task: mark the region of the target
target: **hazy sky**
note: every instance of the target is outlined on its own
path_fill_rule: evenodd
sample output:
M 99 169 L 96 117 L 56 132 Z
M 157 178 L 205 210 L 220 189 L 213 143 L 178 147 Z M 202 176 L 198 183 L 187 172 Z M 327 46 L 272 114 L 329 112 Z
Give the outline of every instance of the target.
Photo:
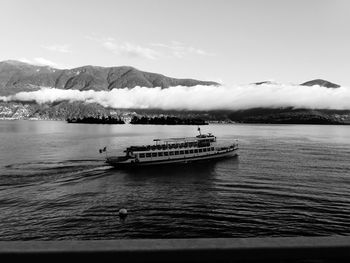
M 37 64 L 46 64 L 61 68 L 88 65 L 113 66 L 130 65 L 146 71 L 156 72 L 175 77 L 185 77 L 239 84 L 268 80 L 297 83 L 316 78 L 323 78 L 342 85 L 350 86 L 350 1 L 324 0 L 246 0 L 242 1 L 224 0 L 171 0 L 126 0 L 122 1 L 112 0 L 0 0 L 0 60 L 16 59 Z

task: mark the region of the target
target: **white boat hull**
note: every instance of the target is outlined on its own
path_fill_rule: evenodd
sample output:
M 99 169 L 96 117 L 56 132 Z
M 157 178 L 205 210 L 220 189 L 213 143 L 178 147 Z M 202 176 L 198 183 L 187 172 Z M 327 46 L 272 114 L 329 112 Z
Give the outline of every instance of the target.
M 109 156 L 105 162 L 117 168 L 125 168 L 134 167 L 160 165 L 172 164 L 181 163 L 188 163 L 204 161 L 215 160 L 228 157 L 233 157 L 238 155 L 238 148 L 233 148 L 235 149 L 230 149 L 216 152 L 204 155 L 190 156 L 186 156 L 178 158 L 174 158 L 170 157 L 157 160 L 142 161 L 138 162 L 128 161 L 118 161 L 118 158 L 110 157 Z

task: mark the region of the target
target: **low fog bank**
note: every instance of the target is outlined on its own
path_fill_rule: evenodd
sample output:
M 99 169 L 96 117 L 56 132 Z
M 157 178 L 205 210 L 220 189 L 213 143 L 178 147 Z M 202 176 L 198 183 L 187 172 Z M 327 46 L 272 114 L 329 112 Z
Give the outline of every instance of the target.
M 8 96 L 0 96 L 0 101 L 9 102 L 13 101 L 30 102 L 35 102 L 39 104 L 50 103 L 62 101 L 82 101 L 88 103 L 97 103 L 105 107 L 124 109 L 148 109 L 177 110 L 196 110 L 200 111 L 215 110 L 243 110 L 253 108 L 277 108 L 286 107 L 310 109 L 321 109 L 350 110 L 350 89 L 346 87 L 341 87 L 335 89 L 317 86 L 284 85 L 282 84 L 266 84 L 258 85 L 250 84 L 252 85 L 230 86 L 198 86 L 190 87 L 178 86 L 165 89 L 157 88 L 136 87 L 132 89 L 114 89 L 110 91 L 96 91 L 90 90 L 86 91 L 57 89 L 45 87 L 37 91 L 23 92 Z

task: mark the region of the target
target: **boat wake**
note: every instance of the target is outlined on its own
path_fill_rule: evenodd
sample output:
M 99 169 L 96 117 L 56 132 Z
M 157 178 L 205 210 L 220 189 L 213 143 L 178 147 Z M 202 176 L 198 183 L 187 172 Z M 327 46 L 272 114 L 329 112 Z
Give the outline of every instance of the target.
M 42 162 L 15 163 L 4 166 L 0 175 L 0 190 L 5 187 L 19 187 L 31 185 L 38 185 L 49 182 L 51 183 L 66 182 L 70 182 L 98 175 L 112 168 L 99 159 L 86 159 L 84 160 L 68 160 L 57 162 L 52 161 Z

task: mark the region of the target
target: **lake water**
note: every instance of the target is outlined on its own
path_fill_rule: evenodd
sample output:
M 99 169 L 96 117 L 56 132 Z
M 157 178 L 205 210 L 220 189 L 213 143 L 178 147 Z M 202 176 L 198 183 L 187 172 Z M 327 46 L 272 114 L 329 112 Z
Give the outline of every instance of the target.
M 163 168 L 159 167 L 127 171 L 120 171 L 104 165 L 104 155 L 97 150 L 107 145 L 110 154 L 121 153 L 128 145 L 151 143 L 154 138 L 193 136 L 197 133 L 197 126 L 107 125 L 69 124 L 64 122 L 46 121 L 0 121 L 0 240 L 118 239 L 127 238 L 243 237 L 334 235 L 350 235 L 350 126 L 282 125 L 259 125 L 229 124 L 202 126 L 202 132 L 213 132 L 224 144 L 238 138 L 240 147 L 239 156 L 214 162 Z M 129 214 L 125 221 L 119 220 L 118 213 L 119 208 L 126 208 Z

